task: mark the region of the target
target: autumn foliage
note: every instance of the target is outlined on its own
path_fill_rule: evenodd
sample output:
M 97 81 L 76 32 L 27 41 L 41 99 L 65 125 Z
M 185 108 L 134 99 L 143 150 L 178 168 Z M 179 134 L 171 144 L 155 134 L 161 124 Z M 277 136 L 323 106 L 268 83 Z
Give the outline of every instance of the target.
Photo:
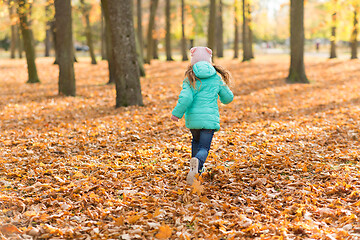
M 75 64 L 78 97 L 57 96 L 57 66 L 52 65 L 53 59 L 37 59 L 41 84 L 25 84 L 27 73 L 23 60 L 0 60 L 0 239 L 32 238 L 43 239 L 57 238 L 78 239 L 266 239 L 355 239 L 360 237 L 360 175 L 359 171 L 360 105 L 360 62 L 347 60 L 306 59 L 307 74 L 312 84 L 286 84 L 285 79 L 288 73 L 289 59 L 284 56 L 265 56 L 248 63 L 241 63 L 237 60 L 216 60 L 220 64 L 231 71 L 233 78 L 232 89 L 235 95 L 234 103 L 221 107 L 221 130 L 216 133 L 206 166 L 207 170 L 190 188 L 185 181 L 190 154 L 190 133 L 184 126 L 184 120 L 174 123 L 168 119 L 177 100 L 187 63 L 154 61 L 147 69 L 147 77 L 141 80 L 145 107 L 115 108 L 115 91 L 113 85 L 107 85 L 107 66 L 105 61 L 93 66 L 87 58 Z

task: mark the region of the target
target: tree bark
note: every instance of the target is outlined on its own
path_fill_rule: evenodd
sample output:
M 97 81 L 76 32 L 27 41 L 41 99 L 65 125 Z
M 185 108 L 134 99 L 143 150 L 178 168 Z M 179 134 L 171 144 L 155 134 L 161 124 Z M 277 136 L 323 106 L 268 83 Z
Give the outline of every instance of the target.
M 59 94 L 63 94 L 67 96 L 75 96 L 76 94 L 75 76 L 74 69 L 74 52 L 72 31 L 71 0 L 55 0 L 55 14 L 56 36 L 56 44 L 57 54 L 59 69 Z
M 113 54 L 112 45 L 112 40 L 111 34 L 112 36 L 110 25 L 109 11 L 107 10 L 109 9 L 108 4 L 108 0 L 101 0 L 101 4 L 104 15 L 105 23 L 105 29 L 106 53 L 108 62 L 109 78 L 108 84 L 116 83 L 115 82 L 115 78 L 116 74 L 115 69 L 115 62 Z
M 151 0 L 150 7 L 150 15 L 148 28 L 147 39 L 147 55 L 145 60 L 145 64 L 146 63 L 150 64 L 153 54 L 153 46 L 154 48 L 153 39 L 153 33 L 155 22 L 155 17 L 158 4 L 158 1 L 160 0 Z
M 247 5 L 248 7 L 247 2 L 246 0 L 242 0 L 243 6 L 242 12 L 243 14 L 243 30 L 242 34 L 243 52 L 243 62 L 248 61 L 251 59 L 251 55 L 249 39 L 249 32 L 248 19 L 247 14 L 248 16 Z
M 215 49 L 215 42 L 216 24 L 216 0 L 210 0 L 210 4 L 208 26 L 208 44 L 207 42 L 208 47 L 214 51 Z M 215 55 L 214 53 L 213 55 Z
M 27 7 L 31 5 L 25 0 L 18 0 L 18 13 L 20 21 L 20 25 L 22 36 L 24 41 L 24 45 L 26 56 L 28 71 L 28 79 L 27 83 L 35 83 L 40 82 L 37 72 L 37 70 L 35 62 L 35 51 L 34 47 L 32 34 L 31 29 L 28 23 L 28 11 Z
M 290 33 L 291 37 L 290 41 L 291 59 L 289 74 L 287 81 L 289 83 L 309 83 L 305 73 L 304 58 L 304 40 L 305 42 L 304 33 L 304 0 L 291 0 L 290 13 Z
M 184 0 L 181 0 L 181 16 L 182 34 L 181 44 L 182 54 L 182 61 L 186 61 L 188 60 L 187 51 L 187 46 L 186 41 L 187 43 L 185 36 L 185 4 Z
M 139 74 L 139 70 L 136 51 L 134 26 L 133 21 L 132 0 L 124 0 L 120 1 L 116 0 L 108 0 L 108 8 L 110 20 L 110 26 L 112 33 L 113 53 L 115 61 L 116 77 L 115 81 L 116 85 L 116 107 L 135 105 L 143 105 Z
M 82 12 L 85 19 L 86 26 L 85 27 L 85 34 L 87 42 L 88 48 L 89 46 L 89 51 L 91 59 L 91 64 L 97 64 L 96 59 L 94 52 L 93 42 L 92 37 L 92 32 L 90 23 L 90 19 L 89 14 L 91 7 L 91 6 L 87 4 L 86 5 L 84 0 L 80 0 Z
M 237 59 L 239 56 L 239 30 L 238 15 L 239 11 L 238 6 L 238 0 L 234 0 L 234 59 Z
M 222 58 L 224 55 L 223 43 L 224 45 L 223 36 L 223 9 L 223 5 L 222 0 L 219 0 L 219 4 L 217 16 L 217 26 L 216 30 L 217 32 L 216 36 L 217 36 L 216 42 L 217 48 L 217 57 Z
M 17 30 L 16 21 L 14 21 L 14 17 L 16 13 L 15 10 L 14 6 L 14 2 L 11 0 L 9 3 L 8 10 L 9 8 L 9 14 L 11 25 L 11 34 L 10 51 L 10 57 L 11 59 L 15 59 L 16 55 L 17 37 Z
M 166 22 L 166 34 L 165 38 L 166 52 L 166 60 L 169 61 L 173 61 L 171 50 L 171 18 L 170 14 L 171 4 L 171 0 L 166 0 L 165 10 Z
M 351 38 L 351 59 L 357 59 L 357 51 L 358 43 L 357 39 L 358 31 L 358 16 L 357 18 L 358 12 L 356 11 L 358 11 L 357 7 L 354 7 L 353 17 L 354 15 L 353 22 L 353 30 Z

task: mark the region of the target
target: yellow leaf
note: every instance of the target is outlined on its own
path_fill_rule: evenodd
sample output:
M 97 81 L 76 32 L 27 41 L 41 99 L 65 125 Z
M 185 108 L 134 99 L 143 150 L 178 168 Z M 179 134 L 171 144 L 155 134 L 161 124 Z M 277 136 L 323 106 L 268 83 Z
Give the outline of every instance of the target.
M 81 173 L 81 172 L 77 172 L 74 176 L 76 178 L 81 178 L 85 176 Z
M 171 237 L 172 230 L 168 225 L 164 225 L 159 227 L 159 231 L 155 236 L 156 238 L 161 239 L 167 239 Z

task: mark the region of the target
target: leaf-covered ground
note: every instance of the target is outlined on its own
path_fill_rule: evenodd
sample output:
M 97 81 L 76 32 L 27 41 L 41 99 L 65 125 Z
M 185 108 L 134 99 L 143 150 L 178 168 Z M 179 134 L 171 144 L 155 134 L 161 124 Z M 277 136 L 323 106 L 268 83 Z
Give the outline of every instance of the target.
M 360 239 L 360 175 L 359 171 L 360 149 L 360 62 L 347 60 L 306 59 L 307 74 L 313 83 L 306 85 L 285 83 L 289 62 L 287 56 L 262 56 L 250 63 L 242 63 L 238 60 L 218 60 L 218 63 L 230 70 L 233 76 L 232 89 L 236 95 L 232 104 L 221 107 L 221 130 L 216 133 L 206 166 L 208 171 L 190 188 L 185 181 L 190 155 L 190 135 L 183 122 L 173 123 L 169 119 L 177 100 L 187 62 L 153 62 L 147 69 L 147 77 L 141 80 L 145 106 L 114 109 L 115 95 L 114 86 L 105 85 L 107 78 L 106 61 L 92 67 L 86 58 L 76 63 L 77 97 L 62 97 L 57 94 L 57 66 L 52 65 L 53 59 L 37 59 L 41 84 L 28 85 L 25 61 L 0 59 L 0 239 L 147 239 L 331 239 Z

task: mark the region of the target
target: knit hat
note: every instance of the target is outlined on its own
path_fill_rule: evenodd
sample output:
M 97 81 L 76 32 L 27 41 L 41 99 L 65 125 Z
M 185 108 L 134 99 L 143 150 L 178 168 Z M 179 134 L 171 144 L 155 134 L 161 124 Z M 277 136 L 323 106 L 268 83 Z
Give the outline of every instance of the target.
M 210 48 L 206 47 L 194 47 L 190 49 L 191 57 L 191 65 L 193 65 L 198 62 L 202 61 L 206 61 L 210 63 L 212 63 L 212 51 Z

